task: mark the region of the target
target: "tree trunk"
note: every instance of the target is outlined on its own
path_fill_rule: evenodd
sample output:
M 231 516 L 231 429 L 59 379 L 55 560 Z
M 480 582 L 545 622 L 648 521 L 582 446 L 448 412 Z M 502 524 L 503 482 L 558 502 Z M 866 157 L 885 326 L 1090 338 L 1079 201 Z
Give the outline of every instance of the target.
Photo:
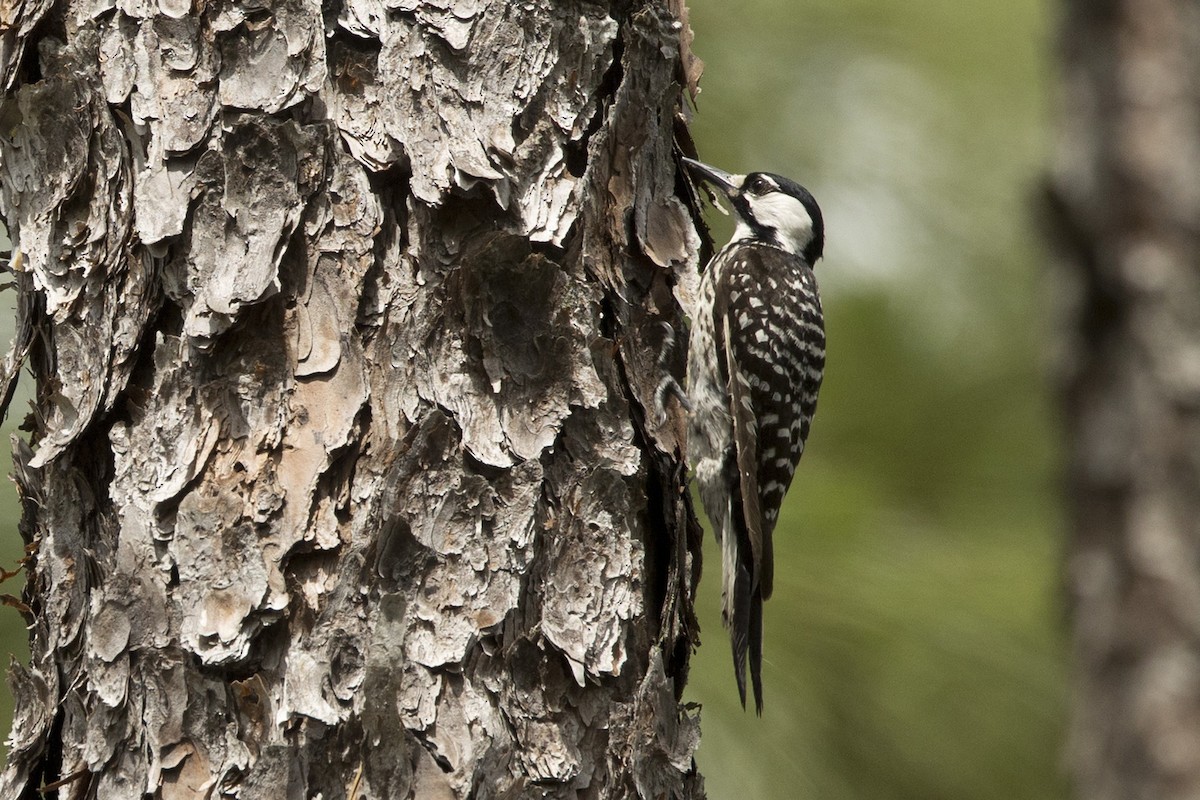
M 1072 533 L 1066 569 L 1074 616 L 1075 704 L 1069 755 L 1078 796 L 1090 800 L 1168 800 L 1200 797 L 1200 7 L 1190 0 L 1070 0 L 1060 39 L 1064 63 L 1061 135 L 1051 193 L 1065 325 L 1058 365 L 1068 437 L 1068 496 Z
M 0 28 L 0 66 L 6 91 L 0 124 L 0 203 L 14 242 L 21 319 L 4 392 L 23 358 L 37 380 L 29 447 L 18 441 L 15 468 L 29 550 L 27 597 L 33 660 L 10 671 L 18 712 L 0 798 L 32 798 L 49 785 L 65 798 L 701 797 L 693 762 L 699 720 L 678 705 L 696 632 L 692 609 L 700 536 L 684 486 L 678 403 L 655 401 L 661 380 L 681 371 L 685 344 L 676 284 L 692 280 L 700 244 L 690 204 L 678 200 L 674 147 L 689 149 L 679 83 L 695 80 L 680 3 L 445 0 L 248 3 L 102 2 L 29 0 Z

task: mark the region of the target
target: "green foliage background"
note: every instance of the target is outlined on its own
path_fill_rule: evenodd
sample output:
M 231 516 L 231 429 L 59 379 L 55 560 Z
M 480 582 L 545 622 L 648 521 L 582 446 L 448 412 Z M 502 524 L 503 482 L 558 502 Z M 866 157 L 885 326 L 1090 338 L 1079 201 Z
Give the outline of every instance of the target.
M 702 159 L 733 172 L 764 169 L 789 175 L 811 188 L 825 211 L 828 245 L 818 270 L 828 315 L 829 367 L 814 432 L 778 529 L 776 594 L 767 606 L 766 709 L 761 720 L 739 708 L 718 607 L 719 562 L 709 541 L 701 611 L 704 644 L 695 658 L 688 699 L 702 703 L 704 737 L 699 758 L 712 799 L 1049 800 L 1067 795 L 1059 770 L 1066 688 L 1057 576 L 1056 437 L 1041 374 L 1041 342 L 1045 336 L 1039 253 L 1027 210 L 1044 156 L 1049 9 L 1039 0 L 741 0 L 690 0 L 696 52 L 708 63 L 694 127 Z M 0 494 L 0 564 L 11 569 L 21 555 L 15 498 L 10 487 Z M 14 610 L 0 608 L 0 652 L 26 658 L 23 623 Z M 0 723 L 7 732 L 12 701 L 0 691 Z M 716 236 L 728 235 L 729 223 L 716 218 Z M 14 578 L 0 592 L 20 594 Z
M 710 537 L 702 595 L 702 643 L 687 696 L 704 705 L 700 762 L 711 798 L 819 798 L 823 800 L 1048 800 L 1067 796 L 1061 770 L 1066 688 L 1064 634 L 1058 592 L 1057 437 L 1042 372 L 1046 325 L 1039 251 L 1029 208 L 1045 158 L 1051 9 L 1039 0 L 743 0 L 690 0 L 696 52 L 707 64 L 693 129 L 702 159 L 734 173 L 760 169 L 783 173 L 809 186 L 824 209 L 827 233 L 826 257 L 818 266 L 829 332 L 828 371 L 811 439 L 776 534 L 776 589 L 766 608 L 766 709 L 761 719 L 740 709 L 719 610 L 719 562 Z M 716 217 L 717 236 L 731 227 Z
M 0 485 L 0 568 L 10 572 L 16 570 L 23 553 L 23 546 L 17 528 L 20 511 L 12 481 L 3 481 Z M 27 664 L 29 654 L 24 620 L 14 608 L 0 605 L 0 668 L 6 669 L 10 659 L 17 659 Z M 9 688 L 0 688 L 0 739 L 6 740 L 11 727 L 13 700 Z M 11 474 L 11 449 L 8 445 L 8 436 L 4 436 L 0 443 L 0 474 L 7 476 Z M 18 575 L 0 584 L 0 595 L 6 594 L 17 598 L 21 597 L 22 577 Z M 11 314 L 3 314 L 6 318 L 0 327 L 5 343 L 11 340 L 12 329 Z M 3 429 L 5 433 L 11 432 L 14 426 L 6 423 Z M 0 755 L 7 755 L 7 745 L 0 745 Z M 7 245 L 7 240 L 0 233 L 0 244 Z M 12 299 L 10 292 L 6 299 Z

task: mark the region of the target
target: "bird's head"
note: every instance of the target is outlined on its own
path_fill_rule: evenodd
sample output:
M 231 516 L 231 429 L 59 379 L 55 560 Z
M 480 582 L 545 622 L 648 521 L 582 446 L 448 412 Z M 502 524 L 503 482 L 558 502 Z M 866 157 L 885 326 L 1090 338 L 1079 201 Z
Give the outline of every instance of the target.
M 754 172 L 743 175 L 730 174 L 689 158 L 682 158 L 693 177 L 710 185 L 728 198 L 737 218 L 737 225 L 731 241 L 747 240 L 764 243 L 804 257 L 810 266 L 822 256 L 824 241 L 823 218 L 819 207 L 809 191 L 792 180 L 772 173 Z

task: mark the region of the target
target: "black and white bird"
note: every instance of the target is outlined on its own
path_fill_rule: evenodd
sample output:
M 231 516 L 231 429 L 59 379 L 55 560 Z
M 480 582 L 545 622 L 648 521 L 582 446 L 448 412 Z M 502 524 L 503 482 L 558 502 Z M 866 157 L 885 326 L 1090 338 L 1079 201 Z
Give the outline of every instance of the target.
M 801 457 L 815 411 L 825 363 L 825 339 L 821 305 L 813 267 L 823 253 L 824 227 L 820 209 L 808 190 L 785 177 L 761 172 L 735 176 L 685 157 L 689 172 L 727 197 L 738 221 L 731 240 L 711 261 L 701 277 L 688 354 L 688 395 L 691 405 L 688 452 L 702 500 L 722 549 L 722 611 L 731 639 L 736 678 L 743 707 L 746 701 L 745 671 L 748 659 L 757 713 L 762 711 L 763 602 L 771 595 L 773 579 L 773 533 L 782 503 Z

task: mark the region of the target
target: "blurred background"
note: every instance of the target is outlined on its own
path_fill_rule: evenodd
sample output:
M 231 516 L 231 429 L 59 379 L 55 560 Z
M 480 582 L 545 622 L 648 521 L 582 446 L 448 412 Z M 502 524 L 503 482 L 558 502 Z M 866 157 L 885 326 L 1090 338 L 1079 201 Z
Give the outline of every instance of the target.
M 1062 524 L 1057 495 L 1059 443 L 1044 377 L 1045 261 L 1030 209 L 1047 160 L 1053 5 L 1035 0 L 742 0 L 689 0 L 696 53 L 706 64 L 693 130 L 702 159 L 730 172 L 765 170 L 786 174 L 812 189 L 825 214 L 826 258 L 817 267 L 828 327 L 828 368 L 812 435 L 776 533 L 776 588 L 766 607 L 765 710 L 761 720 L 739 706 L 728 644 L 719 616 L 719 560 L 709 534 L 701 607 L 702 646 L 694 662 L 687 698 L 704 705 L 700 765 L 711 798 L 1046 800 L 1068 796 L 1062 769 L 1066 706 L 1066 629 L 1058 585 Z M 710 213 L 715 236 L 723 242 L 732 226 Z
M 707 63 L 693 129 L 703 159 L 728 171 L 773 170 L 807 184 L 823 207 L 827 230 L 826 258 L 817 266 L 826 308 L 829 368 L 812 437 L 777 531 L 776 594 L 766 607 L 765 715 L 759 719 L 739 707 L 728 646 L 719 618 L 719 563 L 710 537 L 700 613 L 704 634 L 685 699 L 703 704 L 702 769 L 711 798 L 1037 800 L 1066 797 L 1060 766 L 1065 716 L 1065 646 L 1058 590 L 1060 512 L 1056 506 L 1057 438 L 1042 375 L 1041 255 L 1028 208 L 1045 159 L 1051 6 L 1034 0 L 741 0 L 689 0 L 696 52 Z M 12 570 L 21 556 L 14 491 L 7 481 L 0 492 L 0 566 Z M 24 631 L 16 611 L 0 610 L 0 653 L 26 659 Z M 0 690 L 0 729 L 7 733 L 12 700 Z M 723 241 L 731 226 L 713 214 L 714 234 Z M 11 314 L 0 313 L 0 338 L 11 337 Z M 12 415 L 19 422 L 27 405 L 18 398 Z M 0 588 L 19 596 L 19 577 Z M 0 470 L 10 471 L 5 445 Z
M 0 576 L 20 570 L 20 560 L 23 556 L 23 545 L 18 530 L 20 511 L 15 489 L 11 479 L 12 458 L 9 440 L 29 409 L 30 379 L 20 381 L 8 417 L 0 427 L 0 531 Z M 9 661 L 14 658 L 28 664 L 29 650 L 24 622 L 17 610 L 0 603 L 0 675 L 6 675 Z M 0 350 L 6 353 L 14 334 L 15 306 L 15 291 L 0 291 Z M 0 689 L 0 759 L 7 756 L 6 740 L 10 732 L 13 709 L 13 698 L 6 682 Z M 0 597 L 20 598 L 24 574 L 17 574 L 5 581 L 0 580 Z M 0 225 L 0 249 L 7 251 L 11 246 L 6 232 Z
M 4 605 L 3 600 L 9 598 L 20 599 L 23 585 L 20 561 L 24 554 L 18 527 L 20 508 L 12 478 L 12 455 L 9 441 L 29 409 L 29 400 L 32 396 L 29 379 L 20 380 L 7 417 L 0 425 L 0 530 L 0 589 L 0 675 L 6 676 L 9 662 L 14 658 L 28 664 L 29 649 L 24 621 L 15 608 Z M 6 285 L 0 285 L 0 352 L 7 353 L 14 334 L 16 292 Z M 13 711 L 13 698 L 6 681 L 0 688 L 0 760 L 6 758 L 8 750 L 6 741 L 10 731 Z M 0 249 L 7 252 L 11 246 L 6 230 L 0 224 Z M 19 573 L 3 581 L 4 573 Z

